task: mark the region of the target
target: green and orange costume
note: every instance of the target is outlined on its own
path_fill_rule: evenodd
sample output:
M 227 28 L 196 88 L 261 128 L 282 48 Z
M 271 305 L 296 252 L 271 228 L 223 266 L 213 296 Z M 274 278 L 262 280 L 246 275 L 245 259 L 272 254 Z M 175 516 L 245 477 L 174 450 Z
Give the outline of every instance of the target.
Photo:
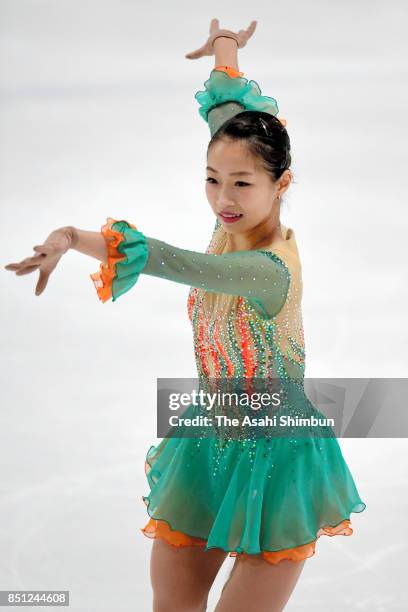
M 351 513 L 362 512 L 366 506 L 360 497 L 337 440 L 330 428 L 322 427 L 322 437 L 263 437 L 254 440 L 182 437 L 167 437 L 147 451 L 145 469 L 150 492 L 143 498 L 150 518 L 141 531 L 150 538 L 162 538 L 174 546 L 200 546 L 204 549 L 220 548 L 235 556 L 260 555 L 273 565 L 283 559 L 300 560 L 314 555 L 317 539 L 322 535 L 352 535 Z M 283 245 L 270 244 L 258 250 L 226 252 L 226 232 L 217 220 L 206 253 L 182 249 L 145 235 L 129 222 L 108 217 L 101 230 L 107 241 L 108 261 L 91 276 L 101 301 L 114 300 L 134 286 L 142 273 L 190 286 L 187 303 L 187 313 L 192 325 L 198 378 L 204 382 L 213 378 L 278 379 L 284 384 L 289 380 L 297 380 L 294 404 L 288 403 L 282 409 L 288 413 L 323 416 L 310 402 L 303 390 L 305 351 L 301 306 L 302 294 L 302 271 L 294 229 L 282 226 Z M 212 135 L 225 120 L 243 110 L 259 110 L 278 115 L 276 100 L 262 95 L 256 82 L 246 80 L 242 72 L 219 65 L 212 71 L 203 91 L 196 93 L 201 115 L 208 123 Z

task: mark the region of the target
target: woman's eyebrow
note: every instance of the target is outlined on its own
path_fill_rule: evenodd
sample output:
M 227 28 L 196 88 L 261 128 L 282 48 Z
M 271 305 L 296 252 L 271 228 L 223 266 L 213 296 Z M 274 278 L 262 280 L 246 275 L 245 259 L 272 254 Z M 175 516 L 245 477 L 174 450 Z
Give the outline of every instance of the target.
M 250 175 L 254 174 L 253 172 L 245 171 L 238 171 L 236 172 L 231 172 L 230 175 Z M 209 166 L 207 166 L 206 169 L 217 173 L 218 171 L 213 168 Z

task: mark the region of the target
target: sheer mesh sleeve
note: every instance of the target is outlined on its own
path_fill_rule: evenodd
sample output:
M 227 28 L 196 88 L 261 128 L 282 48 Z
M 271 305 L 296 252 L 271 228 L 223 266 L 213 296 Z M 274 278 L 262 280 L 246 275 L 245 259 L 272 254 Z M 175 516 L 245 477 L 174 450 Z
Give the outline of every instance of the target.
M 290 273 L 285 263 L 273 251 L 253 250 L 221 254 L 211 254 L 192 251 L 176 247 L 154 238 L 147 237 L 149 256 L 142 273 L 163 278 L 209 291 L 245 297 L 251 302 L 259 313 L 268 318 L 276 315 L 284 305 L 286 298 L 290 280 Z
M 273 251 L 259 250 L 252 250 L 221 254 L 203 253 L 179 248 L 157 239 L 146 236 L 125 220 L 117 221 L 109 217 L 101 230 L 107 242 L 108 254 L 108 264 L 100 264 L 100 271 L 90 275 L 95 285 L 99 298 L 105 302 L 110 298 L 115 299 L 133 287 L 142 273 L 213 292 L 246 297 L 262 317 L 269 318 L 275 316 L 284 305 L 289 287 L 291 276 L 286 264 Z
M 209 79 L 204 84 L 205 90 L 196 92 L 195 97 L 200 104 L 199 113 L 209 125 L 211 136 L 216 132 L 223 123 L 233 116 L 244 110 L 250 110 L 268 112 L 276 116 L 279 111 L 277 102 L 274 98 L 262 95 L 261 90 L 257 82 L 253 80 L 248 81 L 243 75 L 244 73 L 227 66 L 218 66 L 211 71 Z
M 227 120 L 241 112 L 247 109 L 243 105 L 235 102 L 225 102 L 213 108 L 208 112 L 208 117 L 207 119 L 210 132 L 211 137 Z

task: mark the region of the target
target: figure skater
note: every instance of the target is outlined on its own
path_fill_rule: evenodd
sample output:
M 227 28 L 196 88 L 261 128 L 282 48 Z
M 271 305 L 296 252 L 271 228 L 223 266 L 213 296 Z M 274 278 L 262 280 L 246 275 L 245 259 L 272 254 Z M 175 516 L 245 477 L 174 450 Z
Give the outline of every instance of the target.
M 280 201 L 292 182 L 290 139 L 275 99 L 262 94 L 255 80 L 248 81 L 238 67 L 237 49 L 244 47 L 256 28 L 256 20 L 239 33 L 219 28 L 218 19 L 211 19 L 209 40 L 199 49 L 185 56 L 189 59 L 215 55 L 215 65 L 203 89 L 195 94 L 201 117 L 208 121 L 211 137 L 207 151 L 206 195 L 216 221 L 206 253 L 182 249 L 144 234 L 133 223 L 108 217 L 98 233 L 64 225 L 51 233 L 43 244 L 34 246 L 35 255 L 4 267 L 20 276 L 39 270 L 35 294 L 41 295 L 62 255 L 71 248 L 100 261 L 99 271 L 89 274 L 101 301 L 115 300 L 133 287 L 141 273 L 189 286 L 187 313 L 192 325 L 198 377 L 203 382 L 216 378 L 272 379 L 304 381 L 305 353 L 301 307 L 302 289 L 301 265 L 294 230 L 280 223 Z M 316 542 L 321 535 L 352 535 L 350 515 L 365 509 L 335 436 L 322 426 L 322 435 L 303 438 L 267 435 L 257 439 L 202 437 L 166 437 L 146 452 L 145 471 L 151 493 L 143 498 L 149 518 L 141 532 L 152 539 L 151 567 L 154 612 L 200 612 L 206 610 L 209 591 L 227 554 L 236 558 L 214 612 L 276 612 L 284 609 L 304 566 L 305 560 L 315 554 Z M 292 413 L 297 399 L 303 413 L 320 415 L 299 386 L 286 403 L 285 410 Z

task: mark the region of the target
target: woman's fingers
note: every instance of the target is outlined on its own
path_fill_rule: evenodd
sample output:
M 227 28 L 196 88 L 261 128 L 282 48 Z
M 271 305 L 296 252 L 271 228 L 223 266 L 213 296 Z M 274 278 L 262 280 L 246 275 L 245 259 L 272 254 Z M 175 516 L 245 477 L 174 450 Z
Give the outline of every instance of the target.
M 20 261 L 10 263 L 5 266 L 5 270 L 13 271 L 19 276 L 29 274 L 37 270 L 39 271 L 39 278 L 35 291 L 36 295 L 40 295 L 44 290 L 48 282 L 48 278 L 58 263 L 63 254 L 67 251 L 72 241 L 72 237 L 71 233 L 67 231 L 67 228 L 61 228 L 52 232 L 43 244 L 35 245 L 33 248 L 35 254 Z
M 184 56 L 188 59 L 197 59 L 205 55 L 209 55 L 211 50 L 208 44 L 208 39 L 206 43 L 199 48 L 194 51 L 188 53 Z M 209 27 L 210 37 L 214 33 L 219 30 L 219 21 L 217 18 L 213 18 L 210 23 L 210 29 Z
M 192 52 L 186 54 L 185 57 L 189 59 L 196 59 L 202 56 L 204 53 L 206 46 L 207 45 L 203 45 L 203 46 L 196 50 Z
M 253 20 L 250 24 L 247 29 L 238 31 L 238 35 L 240 42 L 240 47 L 245 46 L 245 45 L 247 41 L 253 34 L 255 30 L 257 25 L 257 21 Z
M 5 265 L 5 269 L 12 271 L 20 270 L 28 265 L 39 265 L 43 259 L 43 255 L 34 255 L 36 256 L 29 257 L 19 262 L 12 263 Z
M 29 262 L 26 260 L 22 260 L 24 261 L 13 263 L 7 264 L 4 268 L 11 271 L 15 271 L 25 267 L 26 266 L 33 262 Z
M 5 266 L 6 270 L 15 271 L 16 275 L 20 276 L 28 274 L 35 271 L 35 270 L 39 269 L 39 279 L 36 286 L 35 293 L 36 295 L 40 295 L 43 292 L 47 285 L 50 272 L 45 270 L 41 268 L 41 260 L 44 260 L 43 256 L 40 255 L 29 258 L 27 258 L 21 262 L 8 264 Z
M 218 18 L 213 18 L 210 23 L 210 35 L 205 44 L 195 51 L 189 52 L 184 56 L 188 59 L 196 59 L 206 55 L 214 55 L 213 46 L 213 41 L 218 32 L 220 36 L 231 31 L 224 30 L 220 30 Z M 238 37 L 238 47 L 241 48 L 245 46 L 247 41 L 253 34 L 257 25 L 257 21 L 253 19 L 247 29 L 238 30 L 240 31 L 234 35 Z
M 19 276 L 23 275 L 28 274 L 36 270 L 40 265 L 41 264 L 37 264 L 35 265 L 29 265 L 24 267 L 17 271 L 16 270 L 16 275 L 20 275 Z
M 257 25 L 257 21 L 255 20 L 253 20 L 249 26 L 246 31 L 249 39 L 249 37 L 251 37 L 255 30 Z
M 210 23 L 209 33 L 212 34 L 216 31 L 219 30 L 219 21 L 217 18 L 213 18 Z
M 45 270 L 40 270 L 39 280 L 38 281 L 36 286 L 35 293 L 37 296 L 41 294 L 44 290 L 46 287 L 48 282 L 49 274 L 44 271 Z

